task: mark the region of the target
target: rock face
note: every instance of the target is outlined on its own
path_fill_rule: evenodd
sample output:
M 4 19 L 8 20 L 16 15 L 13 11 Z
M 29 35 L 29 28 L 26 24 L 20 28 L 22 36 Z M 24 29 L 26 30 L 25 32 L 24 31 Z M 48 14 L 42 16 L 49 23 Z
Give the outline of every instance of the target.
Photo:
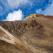
M 34 15 L 30 15 L 29 18 L 28 16 L 26 20 L 22 21 L 6 22 L 0 22 L 0 26 L 1 26 L 11 33 L 12 34 L 23 42 L 23 45 L 25 43 L 24 47 L 25 45 L 28 50 L 26 51 L 28 52 L 23 52 L 26 53 L 53 53 L 53 17 L 52 16 L 48 16 L 40 15 L 32 14 Z M 21 50 L 13 45 L 5 42 L 4 41 L 0 41 L 0 53 L 23 53 L 22 51 L 23 50 Z M 17 46 L 18 46 L 18 45 L 17 44 Z

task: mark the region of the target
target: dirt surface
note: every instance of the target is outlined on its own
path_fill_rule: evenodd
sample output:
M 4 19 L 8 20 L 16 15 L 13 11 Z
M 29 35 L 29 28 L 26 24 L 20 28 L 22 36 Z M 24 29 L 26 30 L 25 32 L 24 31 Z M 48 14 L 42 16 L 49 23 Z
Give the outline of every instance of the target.
M 28 50 L 26 51 L 28 52 L 23 52 L 26 53 L 53 53 L 53 17 L 49 16 L 39 15 L 34 15 L 36 14 L 32 15 L 28 17 L 27 18 L 26 20 L 22 21 L 6 22 L 0 22 L 0 26 L 4 27 L 4 28 L 12 34 L 19 39 L 24 43 L 25 43 Z M 7 43 L 3 41 L 0 41 L 0 53 L 23 53 L 18 47 L 15 47 L 14 45 Z M 1 33 L 1 32 L 0 31 L 0 33 Z

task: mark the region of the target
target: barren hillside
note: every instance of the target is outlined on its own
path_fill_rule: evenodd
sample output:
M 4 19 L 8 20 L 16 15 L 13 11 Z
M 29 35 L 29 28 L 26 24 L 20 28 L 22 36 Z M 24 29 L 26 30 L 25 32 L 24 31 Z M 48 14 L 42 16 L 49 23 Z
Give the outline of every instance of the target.
M 53 53 L 53 17 L 51 16 L 37 15 L 36 14 L 28 16 L 26 20 L 22 21 L 18 21 L 8 22 L 0 22 L 0 26 L 1 26 L 8 31 L 13 35 L 15 36 L 13 37 L 15 37 L 20 40 L 21 40 L 21 41 L 24 47 L 25 45 L 26 48 L 26 52 L 22 52 L 22 48 L 20 51 L 21 46 L 20 48 L 19 45 L 16 45 L 16 47 L 13 45 L 3 41 L 0 41 L 0 53 Z M 0 31 L 0 37 L 2 33 L 4 33 Z M 24 49 L 23 48 L 23 50 L 24 50 Z

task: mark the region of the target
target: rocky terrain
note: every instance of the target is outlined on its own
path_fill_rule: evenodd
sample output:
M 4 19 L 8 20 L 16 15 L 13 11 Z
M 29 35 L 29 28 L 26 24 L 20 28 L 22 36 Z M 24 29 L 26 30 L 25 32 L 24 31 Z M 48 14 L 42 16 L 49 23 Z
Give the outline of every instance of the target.
M 22 49 L 20 51 L 21 46 L 20 48 L 19 45 L 14 46 L 14 45 L 8 43 L 0 40 L 0 53 L 53 53 L 53 17 L 52 16 L 48 16 L 40 15 L 33 14 L 33 15 L 28 16 L 26 20 L 22 21 L 18 21 L 6 22 L 0 22 L 0 26 L 1 26 L 11 33 L 13 35 L 18 39 L 22 41 L 20 42 L 24 42 L 21 44 L 24 44 L 22 45 L 26 47 L 26 52 L 24 52 L 23 51 L 25 51 L 23 47 L 23 50 L 22 52 Z M 0 30 L 0 35 L 1 37 L 1 33 L 2 33 Z

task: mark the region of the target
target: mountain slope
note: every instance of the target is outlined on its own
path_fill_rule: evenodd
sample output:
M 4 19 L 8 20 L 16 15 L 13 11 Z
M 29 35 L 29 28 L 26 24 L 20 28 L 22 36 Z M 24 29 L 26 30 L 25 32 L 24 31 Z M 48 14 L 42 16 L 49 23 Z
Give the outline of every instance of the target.
M 27 17 L 27 19 L 23 21 L 13 21 L 13 22 L 0 22 L 0 26 L 1 26 L 6 29 L 8 31 L 16 37 L 21 40 L 22 43 L 23 42 L 24 46 L 27 48 L 28 48 L 26 49 L 28 51 L 23 53 L 48 53 L 49 52 L 49 53 L 53 53 L 53 24 L 52 23 L 53 23 L 53 16 L 36 15 L 36 14 L 34 14 Z M 6 42 L 0 41 L 1 44 L 0 44 L 0 53 L 4 53 L 5 52 L 5 53 L 22 53 L 22 50 L 19 49 L 19 48 L 17 48 L 14 46 L 10 44 L 4 42 Z M 13 48 L 12 50 L 11 48 Z M 18 45 L 17 46 L 18 47 Z M 1 34 L 1 33 L 0 33 Z M 20 47 L 21 48 L 21 47 Z M 6 50 L 5 50 L 6 49 Z M 28 50 L 27 49 L 28 49 Z

